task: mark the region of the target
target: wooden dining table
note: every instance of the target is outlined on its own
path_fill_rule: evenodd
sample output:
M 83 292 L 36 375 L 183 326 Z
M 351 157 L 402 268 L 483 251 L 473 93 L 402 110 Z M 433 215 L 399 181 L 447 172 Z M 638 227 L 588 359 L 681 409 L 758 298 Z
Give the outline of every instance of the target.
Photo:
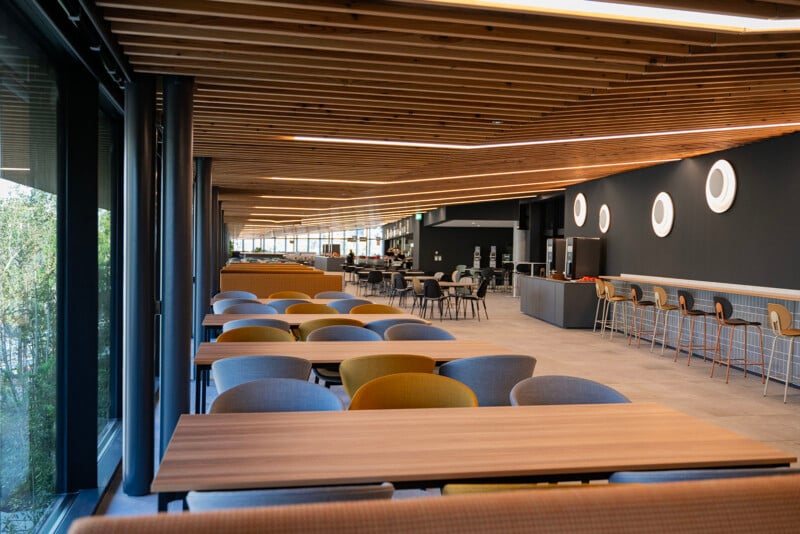
M 439 487 L 450 482 L 519 482 L 606 479 L 614 471 L 785 466 L 797 460 L 793 455 L 656 403 L 422 409 L 189 415 L 181 416 L 150 489 L 159 495 L 159 510 L 164 510 L 168 501 L 183 497 L 187 491 L 293 487 L 390 482 L 399 488 Z
M 194 359 L 196 369 L 195 392 L 195 413 L 204 413 L 206 404 L 206 389 L 212 364 L 220 359 L 236 356 L 263 355 L 268 356 L 273 355 L 303 357 L 315 364 L 335 364 L 352 357 L 376 354 L 417 354 L 430 356 L 440 363 L 473 356 L 509 354 L 509 349 L 491 342 L 461 339 L 463 340 L 448 340 L 346 341 L 290 342 L 240 342 L 220 343 L 204 342 L 199 346 Z

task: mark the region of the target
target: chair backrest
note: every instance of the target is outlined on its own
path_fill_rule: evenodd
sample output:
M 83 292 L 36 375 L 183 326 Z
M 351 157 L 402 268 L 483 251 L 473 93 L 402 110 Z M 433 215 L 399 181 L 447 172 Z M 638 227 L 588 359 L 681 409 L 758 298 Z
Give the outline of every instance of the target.
M 428 356 L 409 354 L 378 354 L 348 358 L 342 361 L 339 370 L 345 392 L 351 397 L 364 384 L 376 378 L 390 374 L 404 372 L 411 372 L 432 373 L 436 364 L 435 359 Z
M 431 325 L 415 323 L 403 323 L 388 328 L 384 333 L 385 340 L 450 340 L 457 339 L 452 334 L 441 328 Z
M 202 511 L 235 508 L 272 506 L 313 503 L 368 500 L 373 499 L 391 499 L 394 492 L 394 487 L 391 483 L 385 482 L 381 484 L 370 484 L 347 486 L 333 486 L 227 491 L 190 491 L 186 496 L 186 502 L 190 511 Z
M 599 300 L 605 298 L 605 289 L 604 282 L 600 279 L 595 279 L 596 294 Z
M 437 281 L 441 280 L 444 275 L 444 273 L 442 272 L 435 272 L 434 276 L 434 280 L 438 280 Z
M 403 273 L 396 273 L 394 276 L 393 288 L 403 290 L 407 289 L 407 283 L 405 277 Z
M 392 318 L 390 319 L 383 319 L 369 322 L 364 325 L 364 327 L 376 332 L 383 338 L 386 330 L 390 327 L 399 324 L 411 323 L 422 324 L 426 324 L 424 320 L 411 318 Z
M 412 284 L 414 292 L 417 295 L 424 295 L 424 286 L 423 281 L 418 278 L 413 278 L 412 280 Z
M 643 290 L 639 285 L 635 284 L 631 284 L 631 297 L 634 303 L 637 303 L 642 300 L 643 296 Z
M 213 402 L 210 409 L 210 413 L 284 412 L 291 411 L 336 411 L 344 409 L 342 403 L 336 394 L 325 387 L 303 380 L 288 378 L 264 378 L 240 384 L 220 394 Z
M 376 270 L 372 271 L 369 271 L 367 278 L 367 283 L 371 284 L 375 284 L 383 282 L 383 272 Z
M 732 305 L 729 300 L 723 297 L 714 295 L 713 300 L 715 309 L 715 313 L 718 320 L 723 321 L 729 319 L 732 315 L 733 309 Z
M 456 272 L 457 270 L 460 274 L 461 273 L 465 272 L 467 267 L 466 266 L 465 264 L 459 264 L 455 266 Z
M 311 298 L 308 294 L 298 291 L 278 291 L 280 292 L 275 292 L 269 295 L 269 298 L 274 299 L 303 299 L 307 300 Z
M 453 282 L 457 282 L 460 280 L 461 274 L 462 273 L 457 270 L 454 270 L 451 275 L 451 279 Z
M 487 356 L 470 357 L 451 361 L 444 364 L 439 368 L 439 374 L 459 381 L 470 387 L 476 395 L 480 406 L 501 406 L 510 404 L 510 393 L 513 387 L 521 381 L 532 376 L 536 363 L 536 358 L 525 355 L 493 355 Z
M 440 285 L 438 281 L 434 279 L 429 279 L 424 281 L 423 288 L 424 298 L 439 298 L 443 296 L 442 290 Z
M 314 296 L 315 299 L 355 299 L 356 297 L 350 293 L 339 291 L 324 291 L 316 294 Z
M 271 306 L 267 304 L 249 302 L 247 303 L 236 304 L 225 309 L 224 313 L 229 314 L 277 314 L 277 311 Z
M 609 386 L 590 380 L 577 377 L 556 375 L 546 375 L 548 376 L 531 377 L 520 382 L 511 390 L 510 399 L 512 405 L 549 405 L 572 404 L 603 404 L 626 403 L 631 402 L 625 396 Z
M 217 293 L 214 297 L 214 299 L 218 299 L 239 298 L 256 299 L 257 295 L 251 292 L 235 290 L 225 291 Z
M 231 329 L 220 334 L 217 338 L 216 342 L 267 342 L 271 341 L 286 342 L 292 342 L 296 340 L 290 332 L 269 326 L 246 326 L 243 327 Z
M 487 292 L 490 279 L 486 278 L 484 278 L 481 282 L 476 292 L 476 296 L 479 298 L 485 298 Z
M 654 286 L 653 289 L 654 295 L 654 299 L 657 307 L 662 308 L 668 304 L 668 297 L 666 292 L 664 288 L 659 286 Z
M 215 301 L 212 305 L 212 309 L 215 314 L 220 314 L 225 313 L 225 310 L 235 305 L 247 303 L 253 303 L 260 304 L 259 300 L 252 298 L 228 298 L 224 299 Z
M 250 326 L 265 326 L 277 328 L 288 332 L 290 331 L 290 327 L 289 323 L 278 319 L 264 318 L 248 318 L 244 319 L 238 319 L 226 322 L 222 326 L 222 332 L 226 332 L 233 329 Z
M 768 310 L 769 322 L 775 335 L 780 335 L 785 330 L 791 328 L 792 324 L 792 317 L 790 311 L 785 307 L 776 303 L 768 303 L 767 306 Z
M 306 340 L 308 335 L 315 330 L 323 327 L 335 325 L 346 325 L 362 327 L 363 323 L 355 318 L 349 317 L 332 316 L 329 318 L 322 318 L 306 321 L 300 324 L 298 328 L 298 337 L 300 341 Z
M 758 468 L 706 469 L 671 470 L 660 471 L 616 472 L 609 477 L 609 483 L 655 483 L 678 482 L 693 480 L 702 480 L 759 477 L 770 476 L 791 475 L 800 473 L 800 469 L 794 468 L 777 468 L 764 467 Z
M 320 341 L 383 341 L 378 334 L 361 326 L 343 325 L 333 325 L 331 326 L 326 326 L 316 329 L 308 334 L 305 339 L 307 342 Z
M 352 308 L 365 304 L 371 304 L 371 301 L 362 299 L 351 298 L 349 299 L 343 299 L 330 302 L 328 306 L 337 310 L 341 314 L 345 314 L 349 313 Z
M 285 313 L 290 314 L 339 314 L 338 310 L 325 304 L 309 303 L 298 303 L 291 305 L 286 308 Z
M 679 305 L 682 312 L 692 311 L 694 307 L 694 299 L 692 294 L 684 290 L 678 290 L 677 293 L 678 295 Z
M 615 287 L 612 283 L 608 281 L 604 281 L 603 283 L 604 285 L 606 298 L 611 298 L 615 296 Z
M 292 378 L 302 380 L 307 380 L 311 370 L 311 362 L 302 358 L 289 356 L 241 356 L 219 359 L 212 364 L 212 373 L 218 393 L 223 392 L 242 383 L 263 378 Z
M 269 304 L 272 307 L 280 314 L 286 313 L 286 309 L 290 306 L 297 304 L 304 303 L 308 303 L 308 301 L 303 299 L 279 299 L 270 301 Z
M 387 375 L 376 378 L 362 385 L 355 393 L 349 406 L 349 410 L 378 409 L 469 407 L 474 407 L 478 405 L 477 398 L 470 388 L 457 380 L 431 373 L 404 372 Z
M 403 310 L 390 306 L 382 304 L 374 304 L 365 304 L 354 307 L 350 310 L 349 314 L 404 314 Z

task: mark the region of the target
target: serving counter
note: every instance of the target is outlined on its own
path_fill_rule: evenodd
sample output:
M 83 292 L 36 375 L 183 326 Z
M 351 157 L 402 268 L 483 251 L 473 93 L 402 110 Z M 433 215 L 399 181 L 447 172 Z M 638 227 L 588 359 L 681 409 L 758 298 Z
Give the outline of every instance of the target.
M 593 282 L 564 281 L 535 276 L 519 276 L 520 306 L 523 313 L 563 328 L 592 328 L 597 300 L 595 286 Z

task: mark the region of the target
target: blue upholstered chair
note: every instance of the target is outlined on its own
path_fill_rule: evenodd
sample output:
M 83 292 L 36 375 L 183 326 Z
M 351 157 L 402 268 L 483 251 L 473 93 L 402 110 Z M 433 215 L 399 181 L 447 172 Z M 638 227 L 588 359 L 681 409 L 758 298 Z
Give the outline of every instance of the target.
M 287 356 L 241 356 L 219 359 L 212 364 L 212 374 L 219 394 L 243 383 L 264 378 L 292 378 L 302 380 L 308 380 L 311 368 L 311 362 L 302 358 Z
M 385 340 L 453 340 L 457 338 L 445 330 L 437 327 L 425 324 L 409 323 L 405 323 L 389 327 L 384 334 Z
M 336 394 L 321 386 L 307 381 L 290 378 L 262 378 L 237 385 L 221 393 L 212 403 L 210 413 L 284 412 L 291 411 L 336 411 L 344 409 L 342 403 Z
M 526 355 L 490 355 L 464 358 L 445 363 L 439 369 L 439 374 L 459 381 L 470 387 L 478 398 L 479 406 L 501 406 L 510 404 L 509 396 L 512 389 L 519 382 L 532 376 L 536 363 L 536 359 Z
M 556 375 L 547 375 L 525 379 L 513 387 L 510 394 L 510 401 L 512 405 L 548 405 L 571 404 L 601 404 L 624 403 L 631 402 L 625 396 L 610 387 L 594 381 L 577 377 Z

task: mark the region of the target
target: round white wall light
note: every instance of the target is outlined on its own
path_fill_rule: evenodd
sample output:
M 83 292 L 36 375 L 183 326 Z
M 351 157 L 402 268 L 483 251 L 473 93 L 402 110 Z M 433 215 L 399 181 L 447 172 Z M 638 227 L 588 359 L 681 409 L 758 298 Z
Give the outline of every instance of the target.
M 583 193 L 578 193 L 575 198 L 573 208 L 574 220 L 577 226 L 582 227 L 586 221 L 587 213 L 587 203 L 586 198 Z
M 610 226 L 610 211 L 607 204 L 603 204 L 599 211 L 599 219 L 598 217 L 599 227 L 600 231 L 605 234 L 608 230 Z
M 651 216 L 651 221 L 653 229 L 656 235 L 660 237 L 664 237 L 668 235 L 672 228 L 674 220 L 674 209 L 672 200 L 669 194 L 665 192 L 661 192 L 656 197 L 652 207 Z
M 718 160 L 711 168 L 707 176 L 705 188 L 705 192 L 707 203 L 710 209 L 716 213 L 722 213 L 728 210 L 731 206 L 735 198 L 736 192 L 736 177 L 734 169 L 728 161 L 724 160 Z

